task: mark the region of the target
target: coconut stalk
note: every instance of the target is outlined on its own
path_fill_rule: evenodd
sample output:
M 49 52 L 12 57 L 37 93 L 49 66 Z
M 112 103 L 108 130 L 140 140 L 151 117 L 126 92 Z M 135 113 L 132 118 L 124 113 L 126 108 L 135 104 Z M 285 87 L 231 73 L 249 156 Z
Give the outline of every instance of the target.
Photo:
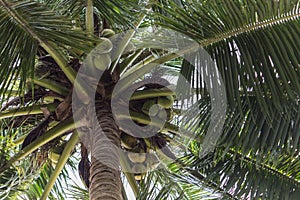
M 31 81 L 35 84 L 51 90 L 56 93 L 64 96 L 68 95 L 69 91 L 69 89 L 61 85 L 61 83 L 58 83 L 58 82 L 43 78 L 44 79 L 31 79 Z
M 55 103 L 46 104 L 38 105 L 28 106 L 28 107 L 12 109 L 8 111 L 1 112 L 0 115 L 0 120 L 2 119 L 14 117 L 20 116 L 29 115 L 43 114 L 43 112 L 41 108 L 47 108 L 50 112 L 54 111 L 59 104 L 60 103 L 55 102 Z
M 162 88 L 158 89 L 150 89 L 138 91 L 135 91 L 131 97 L 130 100 L 138 100 L 151 98 L 155 98 L 163 96 L 164 97 L 170 96 L 174 95 L 174 92 L 171 90 L 167 88 Z
M 46 200 L 55 182 L 65 165 L 70 155 L 78 141 L 79 138 L 78 135 L 77 131 L 75 131 L 67 143 L 56 165 L 55 169 L 51 175 L 45 188 L 43 193 L 41 197 L 41 200 Z

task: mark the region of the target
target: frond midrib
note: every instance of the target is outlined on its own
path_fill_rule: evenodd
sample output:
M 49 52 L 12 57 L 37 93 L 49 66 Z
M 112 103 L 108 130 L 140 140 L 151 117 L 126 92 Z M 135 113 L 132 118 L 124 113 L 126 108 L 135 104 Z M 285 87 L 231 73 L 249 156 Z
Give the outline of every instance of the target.
M 72 68 L 68 67 L 68 63 L 65 57 L 62 56 L 62 53 L 57 50 L 46 40 L 40 37 L 37 33 L 32 30 L 30 26 L 23 17 L 19 15 L 19 13 L 15 11 L 12 7 L 14 5 L 9 5 L 6 1 L 0 0 L 0 2 L 8 15 L 12 17 L 18 24 L 21 28 L 22 28 L 32 37 L 39 42 L 42 47 L 53 57 L 59 66 L 68 78 L 72 83 L 74 82 L 76 77 L 75 72 Z
M 245 25 L 241 27 L 224 33 L 218 34 L 211 38 L 200 40 L 199 43 L 202 46 L 207 46 L 230 38 L 236 36 L 243 34 L 247 32 L 256 31 L 256 30 L 272 26 L 280 24 L 284 22 L 285 22 L 297 19 L 300 17 L 300 13 L 291 13 L 293 14 L 286 15 L 282 15 L 279 17 L 274 18 L 256 22 L 257 23 L 252 23 Z
M 257 160 L 252 158 L 248 156 L 242 155 L 241 153 L 230 150 L 228 153 L 231 155 L 237 155 L 241 161 L 242 159 L 243 161 L 251 164 L 257 167 L 258 168 L 268 171 L 271 173 L 275 174 L 279 177 L 281 177 L 292 182 L 297 185 L 299 185 L 300 183 L 300 181 L 291 176 L 290 177 L 287 173 L 276 168 L 267 164 L 259 162 L 257 162 Z
M 4 9 L 6 10 L 7 14 L 11 16 L 21 27 L 35 39 L 40 43 L 44 43 L 44 41 L 40 38 L 39 38 L 37 34 L 36 34 L 31 30 L 29 26 L 18 13 L 14 11 L 8 3 L 2 0 L 0 0 L 1 4 L 2 4 Z

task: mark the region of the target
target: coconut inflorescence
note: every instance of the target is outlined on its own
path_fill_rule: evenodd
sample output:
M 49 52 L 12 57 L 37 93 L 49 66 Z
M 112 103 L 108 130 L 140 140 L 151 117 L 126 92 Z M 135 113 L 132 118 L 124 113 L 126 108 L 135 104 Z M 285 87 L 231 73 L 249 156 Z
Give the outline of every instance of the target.
M 157 156 L 155 152 L 156 148 L 161 148 L 163 147 L 157 144 L 167 143 L 166 137 L 160 137 L 160 140 L 166 140 L 163 142 L 160 141 L 156 142 L 152 142 L 158 137 L 144 138 L 138 138 L 133 135 L 142 135 L 140 134 L 136 134 L 132 133 L 140 130 L 132 130 L 133 132 L 129 133 L 130 130 L 124 129 L 121 134 L 121 146 L 124 150 L 136 181 L 140 181 L 144 178 L 147 171 L 156 169 L 160 165 L 160 160 Z M 171 121 L 171 117 L 173 116 L 173 107 L 175 96 L 170 90 L 166 89 L 166 93 L 159 93 L 162 95 L 153 95 L 155 97 L 148 97 L 152 95 L 146 94 L 146 98 L 139 97 L 134 99 L 135 100 L 130 101 L 130 113 L 137 112 L 143 116 L 145 116 L 145 119 L 152 119 L 153 117 L 162 120 Z M 159 89 L 160 88 L 154 88 L 154 90 L 149 90 L 156 86 L 155 84 L 149 84 L 140 87 L 137 91 L 141 94 L 141 91 L 145 90 L 145 91 L 150 93 Z M 150 124 L 145 124 L 145 121 L 134 118 L 134 121 L 141 126 Z M 159 131 L 158 130 L 158 134 L 165 135 Z M 145 136 L 145 133 L 141 134 Z

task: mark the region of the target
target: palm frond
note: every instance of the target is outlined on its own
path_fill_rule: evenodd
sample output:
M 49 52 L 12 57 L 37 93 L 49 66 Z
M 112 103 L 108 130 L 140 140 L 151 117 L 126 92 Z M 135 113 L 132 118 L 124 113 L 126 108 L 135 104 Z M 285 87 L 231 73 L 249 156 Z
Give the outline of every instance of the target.
M 93 44 L 88 44 L 87 39 L 86 33 L 78 31 L 72 30 L 72 19 L 63 15 L 59 15 L 54 11 L 50 10 L 46 5 L 42 4 L 32 1 L 2 1 L 1 8 L 1 12 L 5 19 L 10 19 L 6 25 L 9 27 L 22 29 L 26 34 L 37 40 L 41 44 L 50 42 L 55 44 L 66 48 L 68 46 L 80 50 L 85 50 L 88 52 L 93 46 Z M 3 27 L 3 31 L 7 29 L 6 27 Z
M 72 184 L 68 190 L 67 189 L 67 194 L 71 199 L 78 200 L 89 200 L 89 194 L 87 189 L 85 188 L 83 188 L 75 184 L 73 186 Z
M 121 1 L 114 1 L 104 0 L 106 1 L 94 0 L 93 3 L 95 8 L 96 8 L 94 12 L 98 14 L 103 19 L 108 20 L 110 25 L 114 27 L 123 29 L 128 27 L 133 24 L 134 17 L 140 12 L 145 4 L 141 3 L 137 0 Z M 55 9 L 61 10 L 61 12 L 71 16 L 74 19 L 85 21 L 82 19 L 85 11 L 86 5 L 86 1 L 66 0 L 52 1 L 54 0 L 45 0 L 46 3 L 51 6 Z
M 198 41 L 203 47 L 235 36 L 260 29 L 264 29 L 268 27 L 284 23 L 289 21 L 293 21 L 299 19 L 299 0 L 294 0 L 290 1 L 286 0 L 275 2 L 266 3 L 262 0 L 250 2 L 248 1 L 234 1 L 226 2 L 221 0 L 205 1 L 190 0 L 182 2 L 182 5 L 175 3 L 178 1 L 169 1 L 169 4 L 164 5 L 164 3 L 157 5 L 168 14 L 165 16 L 159 13 L 157 14 L 162 22 L 161 25 L 165 26 L 189 36 Z
M 277 156 L 282 155 L 289 155 L 294 157 L 299 148 L 299 133 L 298 129 L 299 119 L 299 106 L 295 107 L 292 103 L 288 102 L 282 103 L 281 106 L 285 108 L 286 114 L 284 115 L 277 111 L 273 111 L 276 117 L 271 121 L 267 119 L 259 108 L 257 100 L 253 96 L 248 98 L 251 104 L 249 105 L 246 97 L 241 97 L 242 103 L 242 111 L 241 112 L 237 109 L 230 109 L 227 113 L 227 117 L 220 138 L 215 138 L 218 145 L 226 147 L 224 154 L 231 148 L 242 152 L 246 155 L 251 155 L 256 157 L 261 162 L 276 162 Z M 211 124 L 211 106 L 210 97 L 203 97 L 192 107 L 185 113 L 179 123 L 182 128 L 193 135 L 196 138 L 200 140 L 205 137 Z
M 198 172 L 203 175 L 200 180 L 204 183 L 210 184 L 211 180 L 233 196 L 244 199 L 254 199 L 258 198 L 265 199 L 297 199 L 300 193 L 299 172 L 299 160 L 290 158 L 289 156 L 283 156 L 279 158 L 276 165 L 268 165 L 260 163 L 255 158 L 245 156 L 241 154 L 237 155 L 232 151 L 223 156 L 223 148 L 221 148 L 201 159 L 197 159 L 197 150 L 181 159 L 190 167 L 191 172 Z
M 42 4 L 32 1 L 0 1 L 0 15 L 1 21 L 0 26 L 1 30 L 0 41 L 0 47 L 2 50 L 0 56 L 0 71 L 1 79 L 0 92 L 2 93 L 1 102 L 8 98 L 2 95 L 7 94 L 10 94 L 12 90 L 16 90 L 19 92 L 24 93 L 26 79 L 33 78 L 34 74 L 33 70 L 38 47 L 39 44 L 56 50 L 63 49 L 79 50 L 89 52 L 93 47 L 93 41 L 96 42 L 96 39 L 89 39 L 84 32 L 72 30 L 72 23 L 71 19 L 63 15 L 59 15 Z
M 189 1 L 188 7 L 182 8 L 172 4 L 172 9 L 165 8 L 173 18 L 167 20 L 162 25 L 173 29 L 195 39 L 200 45 L 204 46 L 213 59 L 216 61 L 226 87 L 227 94 L 229 105 L 233 107 L 237 105 L 241 106 L 240 93 L 246 94 L 251 93 L 255 95 L 264 114 L 269 117 L 273 115 L 272 111 L 274 107 L 281 111 L 284 109 L 280 107 L 282 100 L 289 100 L 295 104 L 298 102 L 300 89 L 299 74 L 299 58 L 296 56 L 299 51 L 299 45 L 296 45 L 299 37 L 299 28 L 296 27 L 299 22 L 300 11 L 299 8 L 299 1 L 288 1 L 275 2 L 267 4 L 263 1 L 248 2 L 240 1 L 232 1 L 228 2 L 214 1 L 198 3 L 193 1 Z M 195 67 L 184 61 L 182 68 L 182 73 L 185 77 L 190 76 L 194 87 L 198 89 L 198 96 L 204 87 L 203 78 L 203 73 L 193 69 Z M 203 58 L 195 56 L 201 62 L 205 62 Z M 266 101 L 267 97 L 271 99 L 272 104 Z M 239 9 L 241 12 L 232 12 Z M 179 13 L 175 15 L 174 9 Z M 264 8 L 263 12 L 259 9 Z
M 54 170 L 51 165 L 51 164 L 52 163 L 47 161 L 38 172 L 34 178 L 31 182 L 27 183 L 25 187 L 20 185 L 19 184 L 19 188 L 23 188 L 24 189 L 19 189 L 18 194 L 19 198 L 34 199 L 40 199 L 43 193 L 43 191 L 47 184 L 50 177 Z M 50 199 L 66 199 L 66 196 L 65 187 L 70 181 L 69 175 L 72 171 L 71 169 L 75 170 L 74 169 L 74 164 L 72 160 L 69 160 L 66 167 L 62 170 L 50 193 L 48 197 Z M 66 169 L 69 168 L 68 170 Z
M 183 117 L 180 121 L 183 128 L 187 131 L 194 134 L 195 141 L 188 140 L 187 142 L 179 138 L 180 142 L 190 146 L 191 153 L 185 161 L 189 162 L 195 159 L 199 161 L 188 164 L 194 169 L 203 169 L 202 173 L 204 174 L 208 181 L 214 180 L 216 182 L 220 181 L 220 186 L 224 186 L 228 192 L 234 191 L 233 195 L 244 199 L 248 194 L 253 198 L 260 194 L 262 199 L 269 199 L 268 195 L 272 194 L 272 199 L 282 199 L 287 197 L 281 195 L 290 195 L 290 199 L 294 198 L 298 195 L 300 187 L 299 182 L 299 141 L 299 129 L 297 124 L 299 124 L 299 109 L 287 102 L 282 104 L 288 114 L 283 116 L 276 112 L 275 118 L 270 122 L 260 111 L 257 101 L 253 96 L 249 97 L 251 104 L 249 106 L 246 97 L 241 97 L 242 101 L 242 115 L 238 109 L 228 111 L 223 131 L 219 138 L 215 138 L 216 152 L 205 158 L 201 159 L 196 159 L 199 155 L 203 155 L 203 140 L 208 132 L 209 126 L 213 126 L 211 119 L 211 105 L 209 97 L 203 96 Z M 264 181 L 264 187 L 259 185 Z M 262 180 L 257 183 L 257 179 Z
M 165 168 L 164 170 L 163 168 L 148 173 L 145 178 L 140 184 L 139 193 L 136 199 L 149 199 L 153 200 L 164 199 L 187 199 L 185 200 L 192 199 L 216 199 L 222 196 L 222 194 L 209 189 L 205 187 L 195 179 L 191 177 L 187 177 L 186 174 L 176 174 L 172 172 L 172 169 Z
M 1 199 L 39 199 L 42 195 L 44 189 L 48 182 L 50 177 L 54 170 L 51 163 L 52 161 L 48 159 L 48 152 L 47 147 L 38 150 L 28 156 L 17 164 L 12 166 L 8 169 L 1 173 L 0 180 L 1 184 L 0 189 L 0 195 Z M 49 195 L 49 199 L 64 199 L 66 198 L 64 190 L 68 184 L 69 180 L 69 173 L 74 172 L 75 166 L 73 159 L 69 159 L 65 168 L 61 172 Z M 10 137 L 5 132 L 6 136 L 1 138 L 1 163 L 6 163 L 9 158 L 14 154 L 19 151 L 19 147 L 14 145 L 11 137 Z
M 24 160 L 17 166 L 12 167 L 1 174 L 1 180 L 0 195 L 1 199 L 13 199 L 11 200 L 18 199 L 39 199 L 42 193 L 42 191 L 47 182 L 48 179 L 52 171 L 50 163 L 45 163 L 41 168 L 39 162 L 44 162 L 42 156 L 41 152 L 37 152 L 29 157 L 25 160 Z M 51 196 L 55 199 L 54 197 L 58 197 L 63 198 L 62 194 L 64 194 L 60 185 L 55 185 Z M 66 171 L 64 171 L 61 176 L 60 181 L 61 185 L 63 183 L 62 177 L 67 177 Z
M 172 9 L 163 7 L 173 19 L 162 17 L 165 21 L 163 25 L 185 34 L 197 40 L 207 51 L 215 61 L 226 89 L 228 107 L 224 130 L 217 145 L 224 146 L 223 157 L 232 149 L 236 153 L 241 152 L 245 155 L 249 155 L 256 163 L 269 165 L 274 169 L 281 160 L 277 158 L 289 156 L 296 160 L 299 147 L 299 83 L 299 66 L 300 61 L 297 55 L 300 49 L 297 44 L 299 36 L 299 1 L 283 1 L 266 3 L 262 1 L 249 2 L 243 1 L 211 1 L 207 2 L 185 1 L 188 6 L 180 7 L 173 5 Z M 199 102 L 187 112 L 188 117 L 182 120 L 182 126 L 188 128 L 190 132 L 198 133 L 197 139 L 204 138 L 209 128 L 214 122 L 210 120 L 212 106 L 209 91 L 209 84 L 204 82 L 206 59 L 197 54 L 191 55 L 196 62 L 190 63 L 184 60 L 181 72 L 195 90 L 185 90 L 189 92 L 184 96 L 194 95 L 198 96 Z M 293 167 L 293 173 L 297 173 L 297 168 Z M 182 86 L 181 81 L 177 85 Z M 285 169 L 289 168 L 285 164 Z M 297 179 L 293 176 L 292 180 Z

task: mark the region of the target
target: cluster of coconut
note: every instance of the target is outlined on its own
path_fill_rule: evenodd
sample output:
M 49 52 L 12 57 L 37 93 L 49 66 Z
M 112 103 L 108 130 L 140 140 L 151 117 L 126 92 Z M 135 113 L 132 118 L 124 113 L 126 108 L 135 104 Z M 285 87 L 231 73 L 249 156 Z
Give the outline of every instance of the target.
M 85 59 L 86 64 L 90 67 L 92 67 L 102 71 L 104 71 L 111 65 L 112 61 L 112 55 L 113 44 L 116 39 L 118 39 L 118 37 L 112 37 L 115 36 L 115 32 L 113 30 L 109 29 L 104 29 L 101 33 L 100 42 L 91 53 L 89 53 Z M 124 52 L 128 52 L 133 50 L 134 49 L 134 45 L 130 42 L 126 47 L 124 51 Z
M 160 147 L 155 147 L 153 144 L 147 145 L 144 138 L 135 137 L 128 133 L 122 132 L 121 137 L 121 145 L 123 149 L 127 152 L 126 154 L 130 162 L 131 170 L 134 174 L 137 181 L 143 179 L 145 173 L 149 170 L 154 170 L 161 163 L 155 152 L 155 150 Z M 158 119 L 170 120 L 172 116 L 172 107 L 174 102 L 174 98 L 171 94 L 170 96 L 162 96 L 154 98 L 145 99 L 139 102 L 140 109 L 139 110 L 149 117 L 155 117 Z
M 144 175 L 148 170 L 152 170 L 156 168 L 159 164 L 160 163 L 159 159 L 156 155 L 155 152 L 147 148 L 146 150 L 141 146 L 140 141 L 143 139 L 139 139 L 123 132 L 122 131 L 121 138 L 121 146 L 125 149 L 126 153 L 125 155 L 126 155 L 130 163 L 130 171 L 133 173 L 136 180 L 139 181 L 143 179 Z
M 101 41 L 93 51 L 89 54 L 87 56 L 85 59 L 85 61 L 89 68 L 90 67 L 94 67 L 102 71 L 106 70 L 111 64 L 112 60 L 111 59 L 110 52 L 112 51 L 113 47 L 113 45 L 110 39 L 107 39 L 110 37 L 116 34 L 115 33 L 113 30 L 109 29 L 104 29 L 101 34 L 100 41 L 101 39 Z
M 156 98 L 148 99 L 150 100 L 145 101 L 142 107 L 142 112 L 146 114 L 147 115 L 154 117 L 156 116 L 161 119 L 163 119 L 167 118 L 167 120 L 171 118 L 171 108 L 174 102 L 174 99 L 172 95 L 168 96 L 163 96 Z M 167 114 L 167 116 L 164 115 Z

